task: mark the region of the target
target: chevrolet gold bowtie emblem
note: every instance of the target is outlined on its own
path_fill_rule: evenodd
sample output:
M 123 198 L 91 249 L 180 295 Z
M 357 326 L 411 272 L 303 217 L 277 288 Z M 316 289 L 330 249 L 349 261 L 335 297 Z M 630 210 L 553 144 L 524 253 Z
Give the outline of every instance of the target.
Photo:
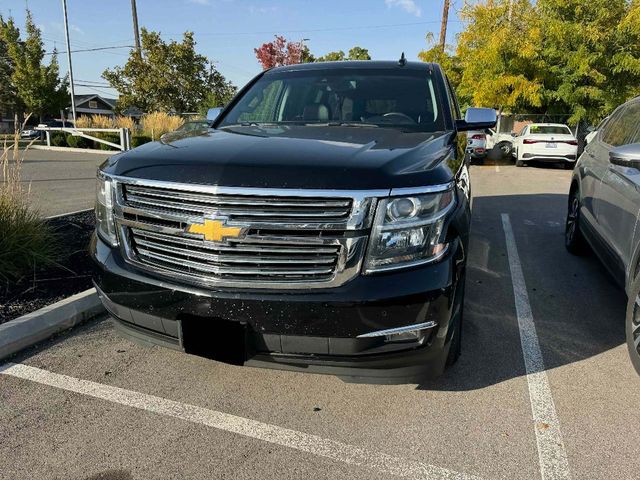
M 205 219 L 202 224 L 192 224 L 187 227 L 186 232 L 194 234 L 203 234 L 204 240 L 216 242 L 220 242 L 230 238 L 239 238 L 246 233 L 247 227 L 237 227 L 226 226 L 226 219 L 217 220 Z

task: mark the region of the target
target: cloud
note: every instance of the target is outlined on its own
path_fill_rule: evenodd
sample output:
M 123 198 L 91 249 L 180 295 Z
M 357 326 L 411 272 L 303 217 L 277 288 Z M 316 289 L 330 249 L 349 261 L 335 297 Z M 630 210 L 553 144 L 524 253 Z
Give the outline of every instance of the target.
M 415 0 L 385 0 L 385 3 L 389 8 L 394 7 L 398 7 L 404 9 L 407 13 L 417 16 L 415 17 L 420 17 L 422 13 L 420 7 L 416 4 Z

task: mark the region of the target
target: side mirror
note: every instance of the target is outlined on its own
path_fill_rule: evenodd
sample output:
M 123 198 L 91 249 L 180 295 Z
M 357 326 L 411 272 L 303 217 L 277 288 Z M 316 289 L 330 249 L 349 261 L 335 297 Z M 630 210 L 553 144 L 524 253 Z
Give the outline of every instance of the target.
M 458 131 L 482 130 L 495 127 L 497 120 L 496 110 L 488 108 L 468 108 L 465 115 L 465 120 L 456 120 L 456 127 Z
M 514 139 L 515 138 L 519 135 L 515 132 L 512 132 L 511 135 Z
M 219 115 L 223 109 L 223 107 L 215 107 L 213 108 L 209 108 L 207 114 L 206 119 L 210 122 L 214 121 Z
M 640 143 L 636 143 L 620 146 L 610 151 L 609 156 L 611 164 L 624 167 L 640 169 Z

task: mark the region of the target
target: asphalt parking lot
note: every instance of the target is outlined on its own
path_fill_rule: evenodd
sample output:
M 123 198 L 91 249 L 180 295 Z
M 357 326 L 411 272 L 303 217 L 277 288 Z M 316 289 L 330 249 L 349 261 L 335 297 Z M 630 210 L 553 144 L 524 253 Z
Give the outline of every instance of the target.
M 21 151 L 24 155 L 21 172 L 22 183 L 30 190 L 32 202 L 43 216 L 52 216 L 92 208 L 95 200 L 95 177 L 97 168 L 106 158 L 116 152 L 75 152 L 40 150 L 31 149 L 25 152 Z
M 94 321 L 38 347 L 24 352 L 0 369 L 0 479 L 41 478 L 52 479 L 241 478 L 417 478 L 548 479 L 557 478 L 620 479 L 636 478 L 640 432 L 635 423 L 640 397 L 640 381 L 629 362 L 624 341 L 624 297 L 594 257 L 572 258 L 563 247 L 563 224 L 571 172 L 552 167 L 474 166 L 471 172 L 473 187 L 473 225 L 467 280 L 462 358 L 439 379 L 419 385 L 378 385 L 346 383 L 335 377 L 231 366 L 154 347 L 139 346 L 117 337 L 109 320 Z

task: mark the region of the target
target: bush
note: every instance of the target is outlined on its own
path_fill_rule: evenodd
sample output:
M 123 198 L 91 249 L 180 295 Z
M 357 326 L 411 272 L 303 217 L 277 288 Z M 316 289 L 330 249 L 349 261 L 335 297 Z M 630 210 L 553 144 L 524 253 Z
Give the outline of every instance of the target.
M 120 142 L 120 136 L 116 134 L 108 133 L 99 133 L 95 135 L 95 136 L 104 140 L 108 141 L 112 143 L 119 144 Z M 115 150 L 117 149 L 106 144 L 99 142 L 94 142 L 94 148 L 107 151 Z
M 130 141 L 132 149 L 133 148 L 135 148 L 146 143 L 152 142 L 152 138 L 150 136 L 142 135 L 135 135 L 131 137 L 131 141 Z
M 0 281 L 7 282 L 12 282 L 26 275 L 30 275 L 38 265 L 53 263 L 58 249 L 55 236 L 46 222 L 42 219 L 37 211 L 30 206 L 29 195 L 24 189 L 20 180 L 21 157 L 15 155 L 13 161 L 9 162 L 10 152 L 8 147 L 4 147 L 2 154 L 2 168 L 4 176 L 0 183 Z
M 163 112 L 151 112 L 153 113 L 145 114 L 141 119 L 141 128 L 144 135 L 149 137 L 153 140 L 159 139 L 162 134 L 178 129 L 185 121 L 180 117 L 170 115 Z
M 55 146 L 62 147 L 67 146 L 67 143 L 66 138 L 64 133 L 60 132 L 55 132 L 51 134 L 51 143 Z
M 74 136 L 70 134 L 68 134 L 66 139 L 69 146 L 75 148 L 90 148 L 91 144 L 89 140 L 83 137 L 78 136 Z

